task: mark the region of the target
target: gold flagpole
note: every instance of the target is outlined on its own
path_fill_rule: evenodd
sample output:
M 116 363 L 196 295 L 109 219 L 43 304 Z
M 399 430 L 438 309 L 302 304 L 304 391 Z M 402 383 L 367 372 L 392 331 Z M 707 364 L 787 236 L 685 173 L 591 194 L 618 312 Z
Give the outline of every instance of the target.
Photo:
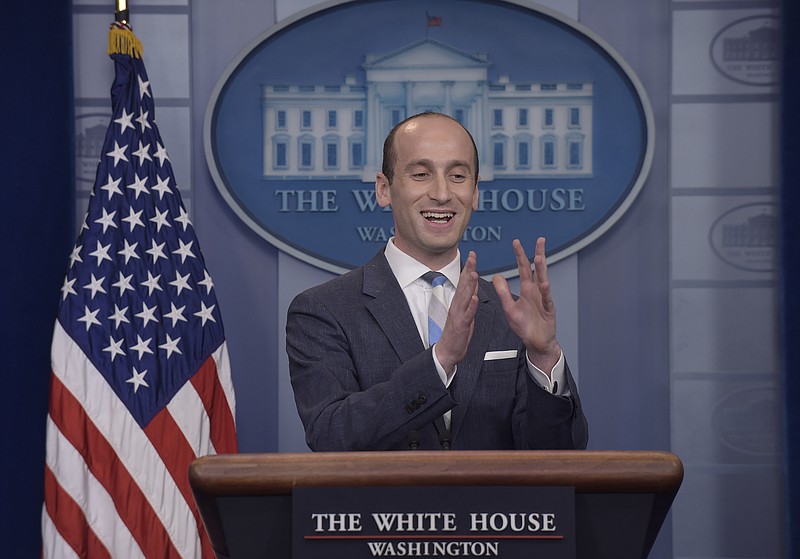
M 115 21 L 124 24 L 128 23 L 129 17 L 129 12 L 127 6 L 127 0 L 116 0 Z

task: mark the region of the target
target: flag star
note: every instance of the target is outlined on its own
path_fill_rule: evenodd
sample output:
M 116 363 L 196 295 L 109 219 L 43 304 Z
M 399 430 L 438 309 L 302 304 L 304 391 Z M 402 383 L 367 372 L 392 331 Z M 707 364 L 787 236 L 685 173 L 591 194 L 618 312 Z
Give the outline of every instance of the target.
M 84 214 L 84 218 L 81 226 L 81 230 L 88 230 L 88 224 L 87 226 L 88 218 L 88 211 Z M 93 191 L 90 195 L 90 197 L 94 195 Z
M 167 221 L 167 217 L 169 212 L 168 210 L 164 210 L 162 214 L 156 207 L 156 213 L 155 217 L 151 218 L 148 220 L 156 224 L 156 231 L 160 232 L 161 227 L 164 226 L 171 227 L 171 224 Z
M 141 283 L 149 288 L 148 295 L 152 295 L 154 290 L 164 291 L 158 283 L 162 275 L 153 276 L 151 272 L 148 269 L 148 280 Z
M 187 321 L 187 319 L 183 317 L 183 313 L 186 307 L 185 305 L 177 309 L 175 305 L 172 301 L 171 304 L 171 313 L 165 313 L 164 316 L 172 320 L 172 327 L 174 328 L 179 321 Z
M 119 296 L 122 297 L 126 290 L 135 291 L 133 287 L 131 286 L 131 282 L 133 275 L 124 276 L 120 270 L 118 281 L 111 285 L 114 287 L 116 287 L 120 290 Z
M 130 211 L 128 216 L 122 219 L 122 221 L 127 222 L 129 225 L 131 233 L 137 225 L 144 227 L 144 223 L 142 221 L 140 217 L 143 212 L 143 210 L 136 212 L 134 210 L 131 206 Z
M 137 334 L 137 344 L 129 348 L 133 351 L 136 351 L 139 355 L 138 357 L 140 361 L 145 353 L 153 354 L 153 351 L 148 347 L 153 338 L 148 338 L 147 340 L 143 340 L 140 335 Z
M 177 254 L 181 256 L 181 263 L 184 264 L 187 257 L 197 258 L 191 250 L 194 241 L 190 241 L 185 245 L 182 239 L 178 239 L 180 246 L 180 248 L 173 251 L 173 254 Z
M 140 100 L 144 98 L 145 95 L 150 96 L 149 87 L 149 81 L 143 80 L 141 76 L 137 75 L 138 82 L 140 95 Z
M 140 115 L 135 120 L 140 124 L 142 133 L 148 128 L 152 128 L 150 123 L 148 119 L 149 111 L 140 111 Z
M 154 155 L 159 161 L 160 166 L 163 166 L 165 160 L 170 160 L 166 150 L 164 146 L 157 142 L 157 146 L 156 151 Z
M 124 239 L 124 248 L 118 252 L 119 255 L 123 255 L 125 258 L 125 264 L 127 264 L 130 258 L 140 259 L 140 256 L 136 252 L 136 247 L 138 246 L 138 242 L 134 242 L 132 245 L 128 243 L 127 239 Z
M 158 321 L 155 317 L 155 311 L 157 308 L 157 306 L 149 307 L 143 303 L 143 310 L 139 313 L 135 314 L 134 316 L 143 320 L 142 328 L 146 328 L 149 321 L 153 321 L 154 323 L 158 323 Z
M 176 274 L 176 279 L 168 284 L 173 285 L 177 288 L 177 295 L 180 295 L 183 289 L 194 290 L 190 287 L 189 282 L 190 274 L 187 273 L 185 276 L 181 276 L 177 271 Z
M 143 145 L 140 139 L 139 144 L 139 149 L 132 154 L 139 158 L 139 164 L 141 167 L 145 160 L 153 161 L 149 153 L 150 144 Z
M 174 219 L 181 223 L 183 226 L 184 233 L 187 230 L 188 226 L 192 224 L 189 218 L 189 214 L 182 205 L 180 208 L 180 216 Z
M 172 191 L 168 185 L 169 177 L 163 179 L 160 177 L 158 177 L 157 184 L 151 189 L 158 191 L 160 195 L 159 199 L 162 200 L 165 193 L 172 193 Z
M 117 211 L 114 211 L 109 214 L 105 208 L 102 208 L 103 216 L 94 222 L 103 225 L 103 233 L 105 233 L 108 227 L 119 228 L 114 221 L 114 217 Z
M 100 241 L 97 241 L 97 246 L 96 250 L 90 253 L 90 256 L 97 257 L 97 266 L 99 267 L 104 259 L 106 259 L 112 262 L 112 258 L 108 254 L 111 244 L 103 246 L 101 245 Z
M 121 309 L 115 304 L 114 306 L 115 312 L 107 318 L 115 322 L 115 329 L 118 329 L 122 322 L 130 324 L 129 320 L 127 319 L 126 314 L 128 310 L 128 307 Z
M 135 199 L 137 199 L 141 193 L 150 194 L 146 186 L 148 176 L 139 179 L 138 173 L 135 173 L 135 179 L 133 183 L 126 185 L 126 188 L 131 189 L 135 191 Z
M 114 168 L 118 164 L 119 160 L 124 160 L 122 161 L 128 162 L 125 152 L 128 146 L 127 145 L 120 147 L 115 139 L 114 143 L 115 147 L 113 151 L 106 153 L 107 156 L 114 158 Z
M 88 306 L 85 306 L 85 313 L 81 318 L 77 318 L 79 322 L 85 322 L 86 326 L 87 333 L 93 323 L 98 325 L 102 324 L 97 320 L 96 315 L 98 314 L 100 309 L 93 311 L 89 310 Z
M 174 340 L 172 340 L 168 333 L 166 336 L 167 341 L 163 344 L 158 347 L 167 351 L 167 360 L 171 357 L 172 353 L 177 353 L 182 355 L 182 352 L 178 349 L 177 345 L 180 341 L 181 338 L 179 337 Z
M 99 188 L 99 189 L 107 191 L 109 201 L 113 198 L 114 194 L 118 194 L 122 195 L 122 191 L 120 190 L 118 186 L 122 179 L 122 176 L 118 179 L 114 180 L 109 172 L 107 183 Z
M 151 248 L 145 251 L 145 252 L 153 257 L 153 263 L 155 264 L 158 260 L 159 257 L 167 259 L 163 249 L 166 243 L 156 244 L 155 238 L 153 239 Z
M 121 117 L 112 121 L 120 125 L 121 129 L 119 133 L 123 134 L 128 127 L 133 129 L 135 128 L 132 124 L 133 113 L 128 114 L 125 108 L 123 108 L 123 112 Z
M 109 336 L 109 346 L 103 349 L 104 352 L 109 352 L 112 363 L 117 355 L 125 355 L 125 352 L 121 348 L 124 338 L 118 341 L 114 340 L 113 336 Z
M 82 245 L 76 245 L 73 249 L 69 258 L 69 269 L 73 266 L 76 261 L 83 262 L 82 258 L 80 256 L 80 252 L 82 249 Z
M 149 388 L 149 386 L 144 378 L 148 371 L 144 369 L 140 374 L 134 366 L 131 379 L 126 379 L 126 383 L 132 384 L 134 388 L 134 393 L 137 393 L 139 387 L 143 386 Z
M 100 293 L 106 294 L 106 290 L 102 287 L 102 283 L 105 279 L 105 277 L 95 278 L 95 274 L 91 274 L 91 282 L 82 287 L 91 291 L 90 299 L 93 299 L 97 292 L 102 292 Z
M 64 282 L 61 289 L 63 297 L 62 296 L 62 301 L 66 299 L 68 295 L 72 294 L 73 295 L 77 295 L 77 292 L 73 288 L 74 283 L 76 282 L 77 278 L 73 278 L 72 280 L 68 280 L 65 276 Z
M 207 270 L 204 270 L 204 278 L 203 280 L 198 282 L 198 284 L 203 285 L 205 286 L 207 290 L 207 294 L 210 294 L 211 291 L 214 286 L 212 279 L 208 273 Z
M 214 309 L 216 305 L 211 305 L 210 307 L 206 307 L 204 303 L 201 300 L 201 310 L 193 314 L 198 317 L 202 319 L 202 326 L 206 326 L 205 325 L 208 320 L 217 323 L 212 314 Z

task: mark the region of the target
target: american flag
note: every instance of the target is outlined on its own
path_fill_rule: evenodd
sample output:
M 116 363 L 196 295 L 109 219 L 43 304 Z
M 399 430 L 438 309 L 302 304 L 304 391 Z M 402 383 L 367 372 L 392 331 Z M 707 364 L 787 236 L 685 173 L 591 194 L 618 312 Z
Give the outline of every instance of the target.
M 86 218 L 70 257 L 53 338 L 50 404 L 47 425 L 45 496 L 42 524 L 44 557 L 214 557 L 189 485 L 188 466 L 197 456 L 236 452 L 235 401 L 224 335 L 213 283 L 205 266 L 192 225 L 178 191 L 168 155 L 156 125 L 152 92 L 140 53 L 142 47 L 127 25 L 113 24 L 109 43 L 116 74 L 111 93 L 113 113 L 104 143 Z
M 427 27 L 442 27 L 442 20 L 441 16 L 431 15 L 426 11 Z

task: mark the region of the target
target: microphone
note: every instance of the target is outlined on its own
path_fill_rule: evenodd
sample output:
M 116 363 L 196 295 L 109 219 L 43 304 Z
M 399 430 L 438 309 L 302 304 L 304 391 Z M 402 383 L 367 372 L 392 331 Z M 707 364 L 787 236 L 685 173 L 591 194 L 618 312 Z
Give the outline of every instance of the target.
M 442 449 L 446 450 L 450 450 L 450 444 L 449 433 L 446 429 L 444 432 L 439 432 L 439 441 Z
M 420 442 L 419 439 L 419 432 L 416 430 L 410 430 L 408 433 L 408 445 L 410 450 L 418 450 Z
M 435 427 L 438 435 L 440 446 L 445 450 L 450 450 L 451 446 L 450 436 L 450 432 L 445 423 L 443 417 L 438 417 L 434 422 Z

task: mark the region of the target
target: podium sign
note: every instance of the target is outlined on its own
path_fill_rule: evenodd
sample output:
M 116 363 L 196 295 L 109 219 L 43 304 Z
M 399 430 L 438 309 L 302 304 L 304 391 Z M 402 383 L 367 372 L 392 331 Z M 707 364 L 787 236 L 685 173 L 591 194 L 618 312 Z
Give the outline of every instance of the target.
M 292 559 L 353 559 L 381 557 L 501 557 L 509 559 L 539 557 L 554 559 L 575 559 L 575 530 L 574 487 L 463 487 L 446 486 L 424 487 L 298 487 L 293 491 L 292 510 Z

